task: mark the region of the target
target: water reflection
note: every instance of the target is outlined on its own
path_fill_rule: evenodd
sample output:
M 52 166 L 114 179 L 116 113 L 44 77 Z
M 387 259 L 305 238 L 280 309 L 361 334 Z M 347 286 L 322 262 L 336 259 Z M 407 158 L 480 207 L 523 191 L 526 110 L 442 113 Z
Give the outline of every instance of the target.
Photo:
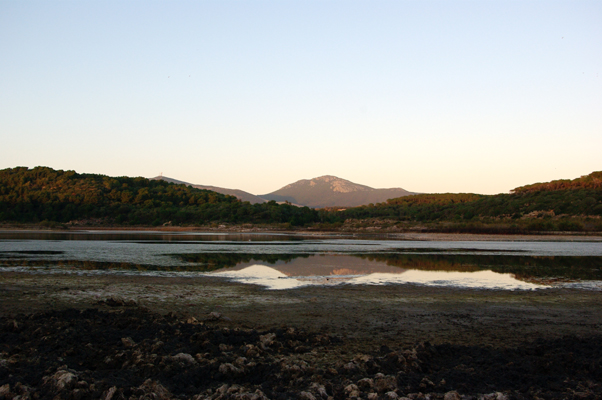
M 462 272 L 410 270 L 389 266 L 381 262 L 360 259 L 349 256 L 314 256 L 307 259 L 281 264 L 275 264 L 270 266 L 257 264 L 248 265 L 244 264 L 230 269 L 213 272 L 212 275 L 228 278 L 238 282 L 261 285 L 269 289 L 288 289 L 311 285 L 330 286 L 328 285 L 351 284 L 377 285 L 392 284 L 415 284 L 431 286 L 489 289 L 525 290 L 543 287 L 542 285 L 518 280 L 512 274 L 503 274 L 490 271 Z
M 370 253 L 357 256 L 371 260 L 382 261 L 387 264 L 409 269 L 440 271 L 460 271 L 467 272 L 485 270 L 490 270 L 500 273 L 510 273 L 521 279 L 527 280 L 535 278 L 562 278 L 568 280 L 602 280 L 602 257 L 596 256 L 533 256 L 511 255 L 453 254 L 402 254 L 394 253 L 388 254 Z
M 266 282 L 278 282 L 277 287 L 296 287 L 311 284 L 330 285 L 343 283 L 358 284 L 412 283 L 426 285 L 479 287 L 530 288 L 542 284 L 602 288 L 602 247 L 600 243 L 534 242 L 442 242 L 355 240 L 339 238 L 321 238 L 274 234 L 232 234 L 160 232 L 84 232 L 13 232 L 0 232 L 0 271 L 25 271 L 33 273 L 119 274 L 165 276 L 200 276 L 209 274 L 276 287 Z
M 391 263 L 387 262 L 386 255 L 381 254 L 376 257 L 372 255 L 323 255 L 295 258 L 268 263 L 257 260 L 240 263 L 234 267 L 214 272 L 211 275 L 229 278 L 241 282 L 261 285 L 271 289 L 285 289 L 310 285 L 334 285 L 343 283 L 376 285 L 409 283 L 434 286 L 446 286 L 491 289 L 535 289 L 543 285 L 521 281 L 511 274 L 494 272 L 490 270 L 480 270 L 477 266 L 440 262 L 440 269 L 432 262 L 409 262 L 405 264 L 400 260 L 399 255 L 389 255 Z
M 543 285 L 519 280 L 511 274 L 504 274 L 491 271 L 463 272 L 435 271 L 407 270 L 405 273 L 397 275 L 389 274 L 372 274 L 354 278 L 351 283 L 379 285 L 388 284 L 399 284 L 408 283 L 432 286 L 457 287 L 467 288 L 486 289 L 527 290 L 545 287 Z

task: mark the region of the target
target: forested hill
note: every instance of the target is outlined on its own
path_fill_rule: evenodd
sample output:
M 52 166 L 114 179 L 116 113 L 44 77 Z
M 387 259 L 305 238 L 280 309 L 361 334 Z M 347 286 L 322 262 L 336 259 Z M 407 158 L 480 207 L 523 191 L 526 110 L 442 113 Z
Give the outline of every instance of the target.
M 0 171 L 0 221 L 28 222 L 53 221 L 62 223 L 82 219 L 100 219 L 107 223 L 134 225 L 156 225 L 171 221 L 175 224 L 204 224 L 208 222 L 245 222 L 306 224 L 317 220 L 317 213 L 310 209 L 272 203 L 250 205 L 234 197 L 192 187 L 138 177 L 111 177 L 95 174 L 79 174 L 73 171 L 54 170 L 47 167 L 32 168 L 18 167 Z
M 508 194 L 488 195 L 466 194 L 429 194 L 399 197 L 375 205 L 351 208 L 340 213 L 341 218 L 352 219 L 381 218 L 400 221 L 435 222 L 439 221 L 466 222 L 500 222 L 507 220 L 520 225 L 521 221 L 537 226 L 552 230 L 556 228 L 552 219 L 557 219 L 557 229 L 564 230 L 561 222 L 566 222 L 568 217 L 589 218 L 599 222 L 602 215 L 602 188 L 601 184 L 602 172 L 595 172 L 589 175 L 573 180 L 554 181 L 521 187 Z M 537 224 L 533 223 L 535 218 L 540 220 Z
M 349 226 L 349 221 L 366 219 L 368 224 L 373 224 L 375 218 L 381 221 L 396 221 L 405 226 L 448 224 L 505 224 L 513 230 L 602 230 L 602 172 L 596 172 L 578 179 L 548 182 L 521 187 L 508 194 L 489 195 L 467 194 L 429 194 L 404 196 L 373 205 L 350 208 L 343 211 L 317 210 L 285 204 L 278 204 L 274 201 L 258 204 L 243 202 L 234 197 L 190 186 L 143 178 L 115 177 L 93 174 L 82 174 L 43 167 L 32 168 L 19 167 L 0 171 L 0 222 L 38 223 L 43 222 L 126 226 L 141 225 L 145 226 L 169 223 L 176 225 L 205 225 L 209 223 L 225 223 L 284 224 L 288 226 L 335 224 Z
M 516 188 L 511 191 L 513 193 L 522 193 L 544 191 L 575 190 L 585 189 L 602 190 L 602 171 L 597 171 L 585 176 L 572 180 L 556 180 L 545 183 L 536 183 Z

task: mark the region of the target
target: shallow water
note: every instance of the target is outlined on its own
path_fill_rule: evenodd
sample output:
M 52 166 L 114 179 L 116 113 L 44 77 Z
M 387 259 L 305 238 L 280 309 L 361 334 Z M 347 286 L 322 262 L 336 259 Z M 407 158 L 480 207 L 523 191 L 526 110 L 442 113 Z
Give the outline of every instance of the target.
M 0 231 L 0 271 L 14 271 L 45 274 L 49 273 L 178 276 L 216 276 L 275 289 L 287 289 L 310 285 L 365 284 L 369 285 L 404 284 L 492 289 L 533 289 L 549 287 L 571 287 L 602 290 L 602 244 L 598 242 L 454 241 L 418 241 L 354 239 L 336 236 L 320 237 L 274 234 L 182 233 L 113 231 L 109 232 L 24 232 Z

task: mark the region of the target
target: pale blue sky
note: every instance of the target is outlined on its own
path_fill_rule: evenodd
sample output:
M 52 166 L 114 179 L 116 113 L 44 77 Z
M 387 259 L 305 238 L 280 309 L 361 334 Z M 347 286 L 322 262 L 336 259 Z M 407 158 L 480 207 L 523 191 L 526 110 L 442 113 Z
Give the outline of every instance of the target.
M 310 1 L 12 1 L 0 0 L 0 168 L 41 165 L 90 173 L 151 177 L 160 174 L 194 183 L 242 189 L 256 194 L 268 193 L 294 181 L 329 174 L 374 187 L 402 187 L 410 191 L 499 193 L 527 183 L 580 176 L 602 168 L 602 1 L 336 1 L 332 0 Z

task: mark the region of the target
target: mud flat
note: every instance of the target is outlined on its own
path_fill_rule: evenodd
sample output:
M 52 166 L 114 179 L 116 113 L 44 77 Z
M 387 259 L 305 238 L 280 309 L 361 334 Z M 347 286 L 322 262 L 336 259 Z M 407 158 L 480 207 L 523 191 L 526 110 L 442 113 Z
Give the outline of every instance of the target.
M 602 292 L 591 290 L 554 289 L 515 291 L 438 288 L 413 285 L 310 287 L 279 291 L 212 278 L 177 278 L 6 273 L 0 274 L 0 398 L 147 399 L 235 399 L 391 399 L 398 398 L 465 399 L 602 398 Z

